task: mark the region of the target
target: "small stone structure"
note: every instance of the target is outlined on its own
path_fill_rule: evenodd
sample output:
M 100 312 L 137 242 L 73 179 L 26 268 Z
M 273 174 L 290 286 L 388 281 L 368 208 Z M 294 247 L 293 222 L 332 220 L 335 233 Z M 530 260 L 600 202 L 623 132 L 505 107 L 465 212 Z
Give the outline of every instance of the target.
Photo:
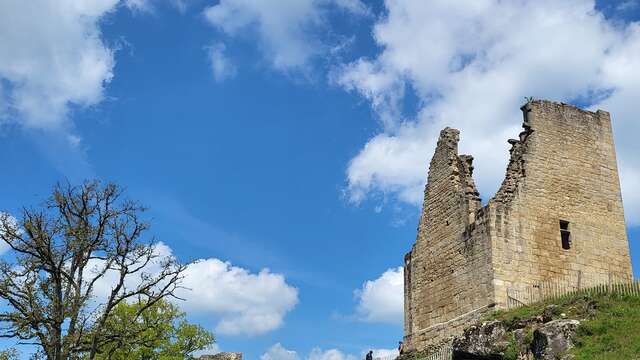
M 523 130 L 518 139 L 509 140 L 511 156 L 504 181 L 496 195 L 483 207 L 472 176 L 472 156 L 458 154 L 459 130 L 448 128 L 442 130 L 429 170 L 422 213 L 415 245 L 405 257 L 405 302 L 404 341 L 408 351 L 423 351 L 452 336 L 459 335 L 464 327 L 491 308 L 505 308 L 508 290 L 575 275 L 583 287 L 604 282 L 613 275 L 619 278 L 631 278 L 632 273 L 610 116 L 606 111 L 589 112 L 563 103 L 533 100 L 523 106 L 524 119 Z
M 242 353 L 234 352 L 223 352 L 213 355 L 204 355 L 199 358 L 201 360 L 242 360 Z

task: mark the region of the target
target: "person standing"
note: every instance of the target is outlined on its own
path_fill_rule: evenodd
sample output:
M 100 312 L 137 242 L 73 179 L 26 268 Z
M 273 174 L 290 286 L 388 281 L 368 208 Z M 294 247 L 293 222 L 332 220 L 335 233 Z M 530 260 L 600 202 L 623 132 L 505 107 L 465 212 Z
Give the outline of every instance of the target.
M 404 352 L 404 346 L 403 341 L 399 341 L 399 344 L 398 349 L 399 355 L 402 355 Z
M 373 351 L 370 350 L 366 355 L 365 360 L 373 360 Z

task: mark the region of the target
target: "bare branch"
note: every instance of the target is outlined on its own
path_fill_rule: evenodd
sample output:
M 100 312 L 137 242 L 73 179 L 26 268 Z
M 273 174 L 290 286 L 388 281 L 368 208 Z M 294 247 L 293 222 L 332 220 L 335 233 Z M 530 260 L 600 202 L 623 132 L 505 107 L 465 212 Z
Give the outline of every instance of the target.
M 102 328 L 118 304 L 137 297 L 146 301 L 136 317 L 164 298 L 175 297 L 185 267 L 172 260 L 160 259 L 151 242 L 142 240 L 150 225 L 140 218 L 145 209 L 135 202 L 122 199 L 122 189 L 113 184 L 102 185 L 99 181 L 90 181 L 78 186 L 56 184 L 50 197 L 40 209 L 23 208 L 19 220 L 0 212 L 0 240 L 8 245 L 16 258 L 12 264 L 0 262 L 0 297 L 9 305 L 7 310 L 0 312 L 0 337 L 13 338 L 38 345 L 49 360 L 75 359 L 81 354 L 92 360 L 102 348 L 119 341 L 120 334 L 112 334 Z M 94 290 L 99 282 L 106 280 L 110 274 L 117 274 L 117 279 L 103 304 L 96 302 Z M 152 265 L 160 270 L 153 274 L 146 273 Z

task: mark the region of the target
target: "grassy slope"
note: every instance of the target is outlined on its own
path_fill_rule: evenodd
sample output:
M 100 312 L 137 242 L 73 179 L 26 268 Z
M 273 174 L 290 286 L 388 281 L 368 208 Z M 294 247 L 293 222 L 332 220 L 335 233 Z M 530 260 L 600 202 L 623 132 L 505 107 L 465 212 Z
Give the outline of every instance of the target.
M 553 318 L 560 318 L 563 312 L 567 318 L 581 320 L 582 324 L 578 329 L 578 334 L 575 347 L 572 352 L 577 360 L 609 360 L 640 359 L 640 297 L 634 296 L 608 295 L 587 295 L 583 294 L 570 296 L 557 300 L 538 304 L 509 311 L 502 311 L 491 314 L 488 319 L 495 319 L 514 324 L 522 319 L 532 318 L 541 314 L 546 306 L 552 303 L 558 305 Z
M 579 329 L 577 347 L 574 353 L 579 360 L 602 359 L 640 359 L 640 298 L 627 296 L 606 296 L 599 299 L 599 307 L 595 317 L 586 321 Z

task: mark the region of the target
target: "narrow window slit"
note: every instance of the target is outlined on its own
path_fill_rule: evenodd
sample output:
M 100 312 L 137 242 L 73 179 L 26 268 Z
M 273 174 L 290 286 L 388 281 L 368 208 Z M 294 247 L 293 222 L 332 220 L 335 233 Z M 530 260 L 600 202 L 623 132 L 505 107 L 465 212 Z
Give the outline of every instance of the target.
M 561 236 L 562 248 L 565 250 L 569 250 L 571 247 L 571 234 L 569 230 L 569 223 L 568 221 L 560 220 L 560 232 Z

